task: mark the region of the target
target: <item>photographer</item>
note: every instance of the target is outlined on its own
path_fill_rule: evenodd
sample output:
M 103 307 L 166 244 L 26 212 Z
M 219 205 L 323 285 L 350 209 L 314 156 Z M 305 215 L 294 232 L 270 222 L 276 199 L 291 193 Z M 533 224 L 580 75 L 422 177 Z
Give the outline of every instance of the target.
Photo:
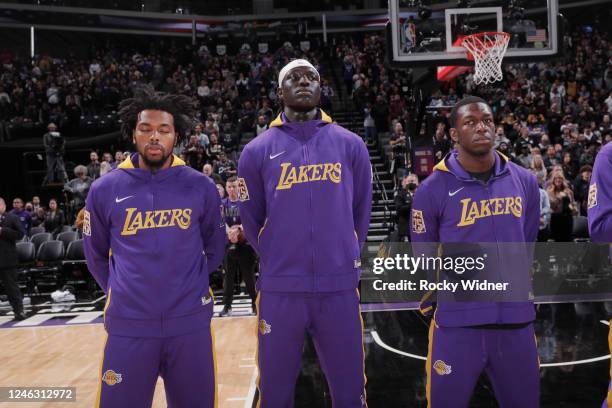
M 399 242 L 409 242 L 409 223 L 412 204 L 414 194 L 418 186 L 419 181 L 417 176 L 414 174 L 410 174 L 402 179 L 401 186 L 394 199 L 397 217 L 397 223 Z
M 43 142 L 46 154 L 47 168 L 46 184 L 49 184 L 57 182 L 64 182 L 68 179 L 65 169 L 63 157 L 64 154 L 65 140 L 57 130 L 56 124 L 52 122 L 47 125 L 48 132 L 43 135 Z

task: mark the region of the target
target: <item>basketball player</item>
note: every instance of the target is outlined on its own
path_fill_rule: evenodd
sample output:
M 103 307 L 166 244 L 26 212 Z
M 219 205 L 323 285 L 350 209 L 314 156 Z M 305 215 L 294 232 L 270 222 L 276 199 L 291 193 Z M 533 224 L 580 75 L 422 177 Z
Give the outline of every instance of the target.
M 360 137 L 333 123 L 330 117 L 317 107 L 320 100 L 320 75 L 307 60 L 294 60 L 280 70 L 278 94 L 284 106 L 282 113 L 270 124 L 270 128 L 248 144 L 241 155 L 239 163 L 239 194 L 242 223 L 247 238 L 260 256 L 260 276 L 258 282 L 258 355 L 260 408 L 293 407 L 295 385 L 300 366 L 305 331 L 311 335 L 323 370 L 328 381 L 334 407 L 354 408 L 366 406 L 362 325 L 357 288 L 360 272 L 360 248 L 366 239 L 371 209 L 371 168 L 367 149 Z
M 210 325 L 213 309 L 213 298 L 208 286 L 208 276 L 222 261 L 225 243 L 225 230 L 221 218 L 221 201 L 215 185 L 208 177 L 189 167 L 172 153 L 173 148 L 189 128 L 194 109 L 190 98 L 155 92 L 151 86 L 141 88 L 134 98 L 121 102 L 119 115 L 123 123 L 122 132 L 133 140 L 137 152 L 128 157 L 112 172 L 94 182 L 87 199 L 83 230 L 86 259 L 90 271 L 107 295 L 104 318 L 107 339 L 104 347 L 97 403 L 99 407 L 150 407 L 158 375 L 163 377 L 169 407 L 214 407 L 216 400 L 212 334 Z
M 492 110 L 484 100 L 476 97 L 467 97 L 457 103 L 450 113 L 450 134 L 457 147 L 443 159 L 416 192 L 413 203 L 411 237 L 417 248 L 424 243 L 495 242 L 534 242 L 537 236 L 539 221 L 539 191 L 536 178 L 526 170 L 516 165 L 493 149 L 495 127 Z M 539 406 L 539 366 L 533 324 L 535 310 L 526 292 L 524 301 L 510 302 L 442 302 L 439 298 L 429 334 L 429 353 L 426 367 L 427 377 L 427 396 L 430 407 L 468 407 L 473 390 L 482 371 L 488 375 L 501 407 L 535 408 Z M 512 271 L 525 274 L 514 278 L 526 285 L 530 284 L 529 269 Z M 497 245 L 500 261 L 504 252 L 513 249 L 506 245 Z M 497 273 L 502 263 L 485 265 Z
M 612 181 L 610 177 L 612 173 L 612 143 L 607 143 L 598 154 L 595 161 L 589 188 L 588 201 L 588 220 L 590 237 L 593 242 L 608 243 L 612 243 Z M 609 386 L 608 394 L 603 404 L 605 408 L 612 407 L 612 391 Z M 609 342 L 610 348 L 612 351 L 612 331 L 609 336 Z M 612 255 L 612 248 L 610 252 Z

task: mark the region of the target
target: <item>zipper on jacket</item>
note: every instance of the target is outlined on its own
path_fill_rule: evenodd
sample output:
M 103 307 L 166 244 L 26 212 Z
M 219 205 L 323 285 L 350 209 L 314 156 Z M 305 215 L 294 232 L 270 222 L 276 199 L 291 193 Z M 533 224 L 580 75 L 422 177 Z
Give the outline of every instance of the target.
M 313 244 L 314 240 L 313 221 L 312 212 L 313 208 L 312 201 L 312 183 L 307 183 L 308 187 L 308 194 L 309 210 L 310 218 L 309 216 L 310 235 L 311 257 L 311 273 L 313 277 L 313 290 L 317 290 L 317 283 L 315 265 L 315 257 Z M 305 164 L 308 165 L 310 164 L 307 142 L 303 144 L 303 150 L 304 158 L 306 162 Z M 302 137 L 304 134 L 304 127 L 301 127 Z
M 500 251 L 500 245 L 495 224 L 495 217 L 491 215 L 490 220 L 492 228 L 494 235 L 496 246 L 496 253 L 497 259 L 499 264 L 502 264 L 501 257 L 502 251 Z M 490 190 L 491 182 L 495 180 L 492 177 L 488 182 L 484 184 L 485 190 L 487 194 L 489 201 L 492 197 L 491 188 Z M 498 306 L 496 309 L 497 316 L 496 317 L 496 324 L 501 324 L 501 311 Z M 501 283 L 500 274 L 499 268 L 497 268 L 498 272 L 498 278 Z
M 149 189 L 151 196 L 151 210 L 153 211 L 157 210 L 156 198 L 158 181 L 154 172 L 150 179 Z M 154 239 L 154 245 L 155 251 L 153 257 L 158 261 L 157 264 L 159 264 L 160 257 L 159 254 L 161 253 L 160 249 L 158 231 L 160 230 L 156 228 L 152 231 Z M 162 306 L 159 311 L 161 318 L 161 329 L 163 333 L 164 327 L 164 311 Z M 159 279 L 159 276 L 154 277 Z

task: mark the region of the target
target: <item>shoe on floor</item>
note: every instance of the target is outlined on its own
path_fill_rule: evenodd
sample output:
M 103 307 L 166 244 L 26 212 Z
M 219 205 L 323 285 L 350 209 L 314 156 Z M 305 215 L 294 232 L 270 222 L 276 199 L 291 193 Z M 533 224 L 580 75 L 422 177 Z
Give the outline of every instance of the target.
M 219 314 L 220 317 L 231 316 L 232 312 L 232 308 L 231 307 L 226 305 L 223 309 Z

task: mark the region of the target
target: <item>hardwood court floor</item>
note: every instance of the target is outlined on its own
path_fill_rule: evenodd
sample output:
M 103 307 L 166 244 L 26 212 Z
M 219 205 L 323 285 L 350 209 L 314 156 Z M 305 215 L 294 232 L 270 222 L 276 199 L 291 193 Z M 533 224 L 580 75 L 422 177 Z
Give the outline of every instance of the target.
M 36 408 L 56 408 L 63 406 L 74 408 L 90 408 L 95 406 L 101 354 L 104 338 L 104 330 L 101 324 L 88 325 L 35 327 L 31 328 L 14 328 L 0 330 L 0 386 L 40 387 L 61 386 L 76 386 L 77 403 L 0 403 L 1 407 Z M 255 361 L 256 337 L 256 317 L 237 317 L 235 318 L 214 318 L 212 325 L 215 335 L 219 408 L 243 408 L 247 403 L 247 395 L 252 400 L 256 375 Z M 166 406 L 162 379 L 157 383 L 153 408 L 161 408 Z

